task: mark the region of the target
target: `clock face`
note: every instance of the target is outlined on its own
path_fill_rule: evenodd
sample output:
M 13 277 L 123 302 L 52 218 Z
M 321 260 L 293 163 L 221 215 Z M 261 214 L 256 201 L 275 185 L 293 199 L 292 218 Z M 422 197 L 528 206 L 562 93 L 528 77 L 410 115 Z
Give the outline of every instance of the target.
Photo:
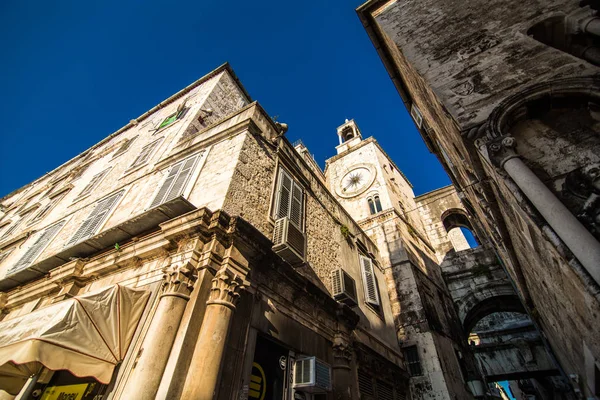
M 361 166 L 353 169 L 345 174 L 340 181 L 337 190 L 338 194 L 343 197 L 350 197 L 358 195 L 368 189 L 373 182 L 374 178 L 374 175 L 371 171 L 371 169 L 365 166 Z

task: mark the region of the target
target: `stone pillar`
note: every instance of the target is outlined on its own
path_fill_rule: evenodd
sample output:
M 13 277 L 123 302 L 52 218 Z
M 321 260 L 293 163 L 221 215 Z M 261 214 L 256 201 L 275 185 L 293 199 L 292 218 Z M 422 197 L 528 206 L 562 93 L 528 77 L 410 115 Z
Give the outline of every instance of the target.
M 490 157 L 498 167 L 503 168 L 551 227 L 593 278 L 596 282 L 600 283 L 600 244 L 594 237 L 572 213 L 519 157 L 514 150 L 516 143 L 514 138 L 507 136 L 500 141 L 489 144 L 489 151 Z
M 225 267 L 218 271 L 212 281 L 212 286 L 198 339 L 196 343 L 184 388 L 180 400 L 206 400 L 213 399 L 216 395 L 221 365 L 226 345 L 230 325 L 235 309 L 235 305 L 239 298 L 239 291 L 244 288 L 240 277 Z
M 162 376 L 185 309 L 192 291 L 196 276 L 195 271 L 188 261 L 171 266 L 165 270 L 164 279 L 164 290 L 160 297 L 157 308 L 139 354 L 131 376 L 128 381 L 121 397 L 128 400 L 141 400 L 154 399 L 161 381 Z
M 353 355 L 350 338 L 348 334 L 339 330 L 334 336 L 333 349 L 332 379 L 333 387 L 333 399 L 338 400 L 353 400 L 352 386 L 353 378 L 351 363 Z

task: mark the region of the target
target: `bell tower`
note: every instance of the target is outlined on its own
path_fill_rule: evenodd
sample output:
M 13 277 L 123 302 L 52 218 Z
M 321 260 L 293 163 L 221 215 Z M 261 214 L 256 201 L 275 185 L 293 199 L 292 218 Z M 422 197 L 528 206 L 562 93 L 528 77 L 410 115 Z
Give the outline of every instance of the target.
M 447 376 L 438 372 L 442 364 L 447 371 L 458 371 L 462 369 L 456 354 L 464 352 L 460 337 L 452 337 L 453 305 L 444 283 L 434 248 L 430 244 L 411 184 L 373 137 L 363 139 L 362 134 L 354 120 L 346 121 L 336 129 L 340 144 L 336 148 L 337 154 L 326 161 L 325 174 L 329 189 L 367 235 L 376 243 L 382 259 L 381 268 L 385 271 L 398 339 L 408 361 L 418 367 L 410 381 L 414 391 L 421 385 L 429 387 L 421 398 L 437 398 L 450 400 L 451 382 L 459 380 L 456 376 Z M 461 389 L 457 398 L 472 399 L 471 394 Z
M 350 148 L 358 144 L 362 141 L 362 135 L 357 125 L 354 120 L 350 120 L 346 119 L 344 123 L 337 128 L 337 133 L 339 140 L 339 144 L 336 148 L 338 154 L 342 153 L 346 151 Z

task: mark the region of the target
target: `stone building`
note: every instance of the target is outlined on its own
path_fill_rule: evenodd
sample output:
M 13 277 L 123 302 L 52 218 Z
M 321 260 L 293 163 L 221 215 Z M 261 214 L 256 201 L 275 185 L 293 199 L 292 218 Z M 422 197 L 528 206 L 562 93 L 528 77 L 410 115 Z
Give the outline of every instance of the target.
M 540 340 L 558 362 L 562 377 L 567 380 L 577 398 L 594 398 L 600 395 L 600 306 L 599 179 L 600 163 L 599 108 L 600 78 L 598 1 L 552 1 L 477 0 L 466 2 L 452 0 L 420 1 L 370 0 L 358 9 L 359 16 L 426 144 L 445 167 L 468 213 L 466 217 L 481 242 L 495 251 L 522 303 L 539 332 Z M 518 304 L 505 298 L 489 308 L 497 311 L 514 312 Z
M 78 156 L 0 200 L 0 398 L 39 399 L 313 399 L 409 399 L 409 373 L 396 334 L 386 263 L 375 243 L 326 187 L 326 177 L 305 149 L 295 149 L 284 136 L 286 125 L 274 122 L 258 103 L 254 103 L 226 64 L 178 92 Z

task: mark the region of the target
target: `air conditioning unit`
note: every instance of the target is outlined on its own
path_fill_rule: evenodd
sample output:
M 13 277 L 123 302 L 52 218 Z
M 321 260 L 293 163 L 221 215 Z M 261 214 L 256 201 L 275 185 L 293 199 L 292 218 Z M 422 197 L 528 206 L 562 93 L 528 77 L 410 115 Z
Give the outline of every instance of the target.
M 293 224 L 290 221 L 288 217 L 277 219 L 275 226 L 273 237 L 273 241 L 274 245 L 272 249 L 286 261 L 292 265 L 298 265 L 304 263 L 305 247 L 305 234 Z
M 347 305 L 352 307 L 357 305 L 356 286 L 354 279 L 346 272 L 342 268 L 332 271 L 332 279 L 333 295 L 334 299 Z
M 315 357 L 303 357 L 298 359 L 297 359 L 294 365 L 294 381 L 293 388 L 296 390 L 312 393 L 321 393 L 331 391 L 331 367 Z
M 420 111 L 417 106 L 413 103 L 411 106 L 410 114 L 419 129 L 420 128 L 422 127 L 423 119 L 422 115 Z

